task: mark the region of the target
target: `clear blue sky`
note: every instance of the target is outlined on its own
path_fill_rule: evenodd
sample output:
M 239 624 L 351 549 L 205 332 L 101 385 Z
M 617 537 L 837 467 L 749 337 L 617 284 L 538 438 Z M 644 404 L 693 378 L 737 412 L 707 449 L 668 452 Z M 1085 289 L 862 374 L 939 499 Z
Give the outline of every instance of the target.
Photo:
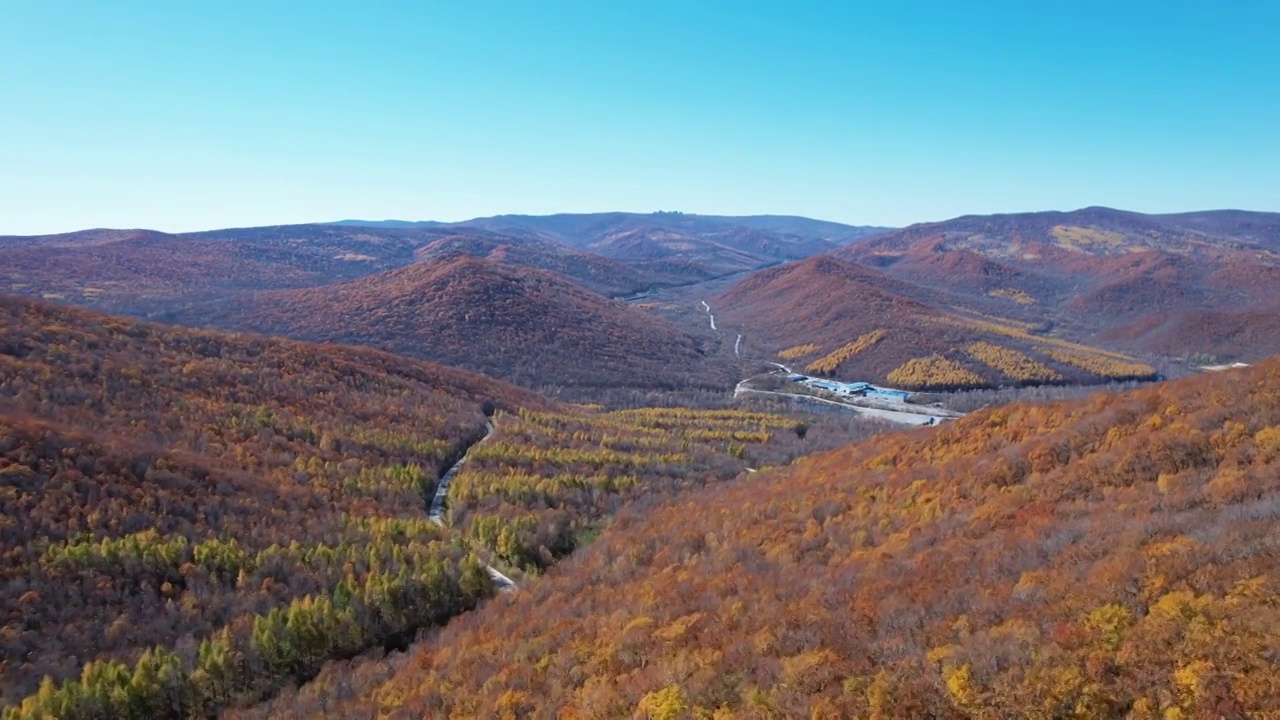
M 965 214 L 1107 205 L 1150 212 L 1230 207 L 1280 211 L 1280 1 L 1262 0 L 1011 2 L 553 2 L 180 2 L 0 0 L 0 234 L 49 232 L 89 227 L 149 227 L 172 231 L 359 217 L 455 220 L 496 213 L 678 210 L 730 214 L 789 213 L 855 223 L 898 225 Z

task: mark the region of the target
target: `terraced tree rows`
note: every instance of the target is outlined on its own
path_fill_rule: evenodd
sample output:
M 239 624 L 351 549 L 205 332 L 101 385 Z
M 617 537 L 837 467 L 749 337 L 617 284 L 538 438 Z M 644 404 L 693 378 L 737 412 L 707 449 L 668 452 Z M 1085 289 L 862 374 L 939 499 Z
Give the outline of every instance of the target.
M 852 342 L 846 344 L 827 355 L 809 364 L 806 368 L 807 372 L 817 374 L 829 374 L 835 371 L 839 366 L 887 337 L 888 333 L 883 329 L 876 329 L 862 335 Z
M 502 561 L 529 571 L 542 570 L 588 541 L 625 502 L 642 495 L 653 497 L 739 475 L 746 467 L 785 462 L 804 450 L 805 425 L 790 417 L 738 410 L 694 410 L 679 408 L 652 408 L 610 412 L 581 408 L 568 412 L 521 411 L 496 417 L 497 434 L 492 441 L 475 448 L 449 489 L 449 518 L 467 537 L 493 550 Z
M 909 360 L 888 374 L 888 381 L 896 386 L 912 389 L 941 389 L 939 390 L 984 387 L 988 384 L 984 378 L 955 361 L 938 354 Z
M 972 358 L 1016 381 L 1023 383 L 1049 383 L 1062 381 L 1063 376 L 1051 368 L 1023 353 L 991 343 L 983 342 L 974 342 L 964 347 L 964 352 Z
M 488 577 L 465 543 L 428 523 L 423 499 L 440 473 L 481 432 L 490 408 L 552 407 L 544 398 L 486 378 L 372 351 L 169 328 L 0 295 L 0 616 L 0 703 L 10 718 L 184 717 L 263 697 L 284 683 L 307 678 L 327 659 L 408 641 L 416 630 L 470 608 L 493 591 Z

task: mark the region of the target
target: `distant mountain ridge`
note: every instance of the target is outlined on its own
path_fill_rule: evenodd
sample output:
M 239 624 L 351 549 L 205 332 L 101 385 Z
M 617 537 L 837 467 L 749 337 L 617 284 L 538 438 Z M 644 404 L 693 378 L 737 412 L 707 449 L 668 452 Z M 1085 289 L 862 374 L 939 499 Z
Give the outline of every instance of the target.
M 837 257 L 879 269 L 891 277 L 952 295 L 953 302 L 984 312 L 1035 323 L 1049 322 L 1077 340 L 1100 340 L 1120 350 L 1183 356 L 1193 354 L 1252 360 L 1280 351 L 1280 324 L 1267 316 L 1280 310 L 1280 214 L 1231 210 L 1149 215 L 1097 206 L 1068 212 L 1048 212 L 960 217 L 886 232 L 832 252 Z M 1170 323 L 1170 319 L 1206 310 L 1235 329 L 1228 344 L 1203 321 Z M 1175 326 L 1186 333 L 1177 337 L 1169 331 Z
M 471 227 L 498 230 L 525 229 L 580 241 L 605 227 L 622 225 L 649 226 L 677 230 L 701 229 L 710 226 L 732 226 L 761 231 L 822 239 L 839 245 L 892 228 L 878 226 L 857 226 L 799 216 L 775 215 L 731 216 L 690 214 L 675 212 L 637 213 L 621 212 L 602 212 L 598 213 L 565 213 L 546 215 L 528 215 L 510 214 L 476 218 L 456 222 L 388 220 L 377 221 L 353 219 L 336 221 L 330 224 L 362 227 L 399 228 Z
M 666 213 L 653 214 L 603 213 L 595 215 L 501 216 L 460 223 L 389 221 L 325 223 L 221 229 L 179 234 L 145 230 L 96 229 L 45 236 L 0 237 L 0 289 L 111 311 L 161 319 L 194 306 L 222 303 L 245 292 L 322 286 L 407 266 L 423 259 L 458 252 L 548 270 L 607 296 L 626 296 L 656 288 L 690 284 L 821 253 L 873 230 L 801 218 L 778 216 L 734 218 Z
M 815 287 L 831 287 L 828 297 L 805 292 L 804 281 L 787 285 L 808 299 L 784 304 L 794 310 L 813 302 L 828 309 L 845 307 L 826 326 L 851 331 L 860 317 L 855 300 L 875 289 L 947 314 L 986 319 L 1009 328 L 1030 328 L 1058 339 L 1144 356 L 1145 361 L 1207 355 L 1222 360 L 1251 360 L 1280 350 L 1280 292 L 1280 214 L 1231 210 L 1152 215 L 1100 207 L 1076 210 L 961 217 L 895 229 L 860 227 L 790 216 L 716 216 L 663 212 L 493 216 L 462 222 L 358 221 L 215 230 L 175 235 L 146 230 L 97 229 L 49 236 L 0 238 L 0 289 L 109 311 L 186 323 L 229 322 L 228 306 L 250 310 L 249 298 L 265 291 L 318 290 L 461 254 L 509 266 L 549 272 L 577 287 L 608 297 L 625 297 L 736 276 L 750 282 L 753 273 L 827 255 L 878 271 L 843 297 L 829 276 L 815 278 Z M 812 316 L 790 319 L 776 306 L 762 306 L 747 293 L 737 294 L 742 312 L 722 299 L 715 308 L 752 338 L 783 342 L 788 330 L 817 331 Z M 856 342 L 833 335 L 808 337 L 795 345 Z M 970 335 L 939 331 L 933 337 L 975 342 Z M 962 349 L 953 343 L 940 351 L 950 358 Z

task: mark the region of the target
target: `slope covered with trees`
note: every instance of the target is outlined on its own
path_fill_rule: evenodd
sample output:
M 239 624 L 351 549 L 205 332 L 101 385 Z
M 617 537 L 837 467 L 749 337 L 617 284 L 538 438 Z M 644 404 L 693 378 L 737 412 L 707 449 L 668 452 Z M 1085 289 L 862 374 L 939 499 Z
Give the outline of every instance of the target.
M 328 226 L 303 225 L 229 230 L 183 235 L 141 230 L 122 231 L 96 230 L 50 236 L 0 237 L 0 292 L 14 292 L 73 303 L 107 311 L 162 318 L 175 309 L 201 305 L 253 290 L 304 287 L 350 279 L 411 263 L 414 250 L 427 241 L 421 232 Z
M 1275 539 L 1280 516 L 1280 360 L 1261 367 L 1054 404 L 1008 406 L 987 410 L 938 428 L 884 437 L 678 499 L 643 513 L 624 513 L 595 543 L 523 590 L 460 619 L 418 648 L 379 689 L 351 687 L 333 712 L 375 712 L 387 718 L 432 717 L 1064 717 L 1117 718 L 1266 717 L 1280 706 L 1280 580 Z
M 1173 215 L 1149 215 L 1097 207 L 1068 212 L 1046 212 L 962 217 L 890 231 L 834 251 L 838 257 L 874 268 L 909 286 L 908 295 L 919 298 L 942 291 L 957 304 L 1034 323 L 1051 323 L 1064 338 L 1090 343 L 1102 342 L 1117 350 L 1160 353 L 1175 358 L 1208 352 L 1224 359 L 1259 359 L 1280 351 L 1280 334 L 1273 323 L 1253 312 L 1280 310 L 1280 297 L 1273 290 L 1280 281 L 1280 214 L 1236 211 L 1214 211 Z M 1186 323 L 1181 334 L 1152 339 L 1141 330 L 1157 318 L 1205 311 L 1230 314 L 1231 322 L 1241 328 L 1234 341 L 1218 347 L 1220 335 L 1208 328 Z
M 409 640 L 415 629 L 465 610 L 492 592 L 488 577 L 467 546 L 427 521 L 424 500 L 440 472 L 483 432 L 486 411 L 552 408 L 535 394 L 481 376 L 366 349 L 325 347 L 271 338 L 176 329 L 0 295 L 0 678 L 0 707 L 36 692 L 14 717 L 152 717 L 209 712 L 239 700 L 260 697 L 286 680 L 307 677 L 326 659 Z
M 470 452 L 467 463 L 449 487 L 448 513 L 451 523 L 480 545 L 491 549 L 503 563 L 527 570 L 543 570 L 584 544 L 625 504 L 642 496 L 650 500 L 734 477 L 748 468 L 780 464 L 815 448 L 808 435 L 812 425 L 827 426 L 820 418 L 804 419 L 770 413 L 739 410 L 696 410 L 684 408 L 647 408 L 609 412 L 588 408 L 575 408 L 568 412 L 519 411 L 518 415 L 498 414 L 494 439 Z
M 420 260 L 463 254 L 490 259 L 503 264 L 530 267 L 550 271 L 572 280 L 588 289 L 609 297 L 623 296 L 640 292 L 652 286 L 679 284 L 684 278 L 645 272 L 616 260 L 536 237 L 519 239 L 481 234 L 471 231 L 447 235 L 431 241 L 418 250 L 415 255 Z
M 666 321 L 584 289 L 553 273 L 455 254 L 343 284 L 301 290 L 266 293 L 223 307 L 214 324 L 313 340 L 361 344 L 472 369 L 529 386 L 622 386 L 662 388 L 731 387 L 734 379 L 728 368 L 709 366 L 694 339 Z
M 779 357 L 809 372 L 844 379 L 887 383 L 913 390 L 1033 385 L 1070 382 L 1088 384 L 1121 379 L 1149 379 L 1156 375 L 1155 369 L 1118 353 L 1069 341 L 1046 331 L 1042 325 L 984 314 L 951 305 L 947 295 L 892 277 L 881 271 L 824 255 L 748 276 L 712 299 L 720 322 L 726 327 L 739 328 L 755 342 L 776 349 Z

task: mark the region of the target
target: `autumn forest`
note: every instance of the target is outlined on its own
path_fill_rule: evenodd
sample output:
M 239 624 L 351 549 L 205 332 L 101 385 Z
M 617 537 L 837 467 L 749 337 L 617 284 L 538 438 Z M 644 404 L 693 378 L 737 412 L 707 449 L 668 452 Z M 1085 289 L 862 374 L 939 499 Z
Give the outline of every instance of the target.
M 98 230 L 0 239 L 0 720 L 399 718 L 1134 718 L 1280 718 L 1280 342 L 1274 297 L 1256 288 L 1280 277 L 1280 222 L 1263 213 L 1157 216 L 1089 209 L 925 223 L 894 231 L 775 216 L 728 218 L 672 213 L 489 217 L 463 223 L 338 223 L 185 233 Z

